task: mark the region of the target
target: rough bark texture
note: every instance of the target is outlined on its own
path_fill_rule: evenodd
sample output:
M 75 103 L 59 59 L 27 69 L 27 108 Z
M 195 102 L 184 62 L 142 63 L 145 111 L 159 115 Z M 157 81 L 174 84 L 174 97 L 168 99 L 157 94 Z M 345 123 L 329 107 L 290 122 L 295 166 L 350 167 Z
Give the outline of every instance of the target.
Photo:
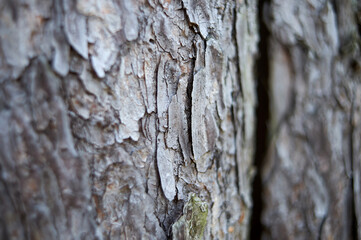
M 361 155 L 360 149 L 361 127 L 361 66 L 360 43 L 361 5 L 359 1 L 344 0 L 328 1 L 271 0 L 267 5 L 265 18 L 270 32 L 269 46 L 271 115 L 270 130 L 270 144 L 268 154 L 262 174 L 264 187 L 263 197 L 264 207 L 262 222 L 265 228 L 263 239 L 361 239 L 361 197 L 360 193 Z
M 355 0 L 261 0 L 259 8 L 256 0 L 139 0 L 0 0 L 0 239 L 177 239 L 247 239 L 250 228 L 265 239 L 361 239 L 361 49 L 360 45 L 361 3 Z M 269 120 L 255 117 L 257 97 L 255 75 L 267 80 L 270 101 L 259 101 L 260 109 L 270 109 L 269 129 L 259 129 L 255 140 L 255 128 Z M 266 159 L 255 164 L 260 168 L 252 191 L 254 151 L 257 159 L 264 154 L 265 139 L 268 143 Z M 256 207 L 254 223 L 262 223 L 262 229 L 256 224 L 251 227 L 251 210 L 255 202 L 264 204 Z M 258 9 L 263 9 L 264 24 L 259 27 L 257 19 Z M 262 60 L 256 67 L 255 58 L 260 54 Z
M 79 0 L 27 1 L 1 0 L 0 5 L 0 154 L 1 158 L 0 205 L 0 239 L 165 239 L 171 236 L 173 224 L 185 213 L 190 212 L 182 207 L 192 199 L 199 199 L 203 218 L 207 206 L 205 232 L 201 234 L 204 223 L 199 224 L 201 229 L 190 228 L 193 233 L 208 239 L 245 239 L 248 234 L 251 206 L 251 184 L 253 173 L 255 89 L 254 62 L 258 38 L 256 1 L 203 1 L 189 0 L 177 1 Z M 196 215 L 191 221 L 199 222 Z

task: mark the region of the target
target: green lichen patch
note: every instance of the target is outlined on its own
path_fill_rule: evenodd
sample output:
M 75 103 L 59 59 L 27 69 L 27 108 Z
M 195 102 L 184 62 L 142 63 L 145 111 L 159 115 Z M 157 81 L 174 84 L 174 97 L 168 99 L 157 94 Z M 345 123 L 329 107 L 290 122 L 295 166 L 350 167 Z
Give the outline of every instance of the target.
M 207 224 L 208 208 L 208 203 L 204 202 L 198 197 L 194 193 L 190 193 L 188 201 L 184 207 L 183 214 L 179 220 L 173 224 L 172 228 L 173 234 L 173 239 L 191 239 L 198 240 L 202 239 L 205 228 Z

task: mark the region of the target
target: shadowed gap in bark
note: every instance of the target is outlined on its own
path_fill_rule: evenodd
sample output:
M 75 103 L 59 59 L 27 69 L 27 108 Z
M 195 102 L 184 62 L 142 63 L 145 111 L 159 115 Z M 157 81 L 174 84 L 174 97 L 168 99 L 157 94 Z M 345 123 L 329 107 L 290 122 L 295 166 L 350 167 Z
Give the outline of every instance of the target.
M 354 186 L 354 160 L 355 162 L 353 151 L 353 147 L 354 143 L 353 138 L 354 127 L 352 121 L 353 123 L 354 107 L 354 99 L 353 97 L 351 109 L 350 124 L 350 140 L 349 138 L 350 144 L 349 143 L 350 149 L 350 156 L 351 176 L 350 180 L 351 190 L 351 200 L 350 198 L 351 204 L 351 213 L 352 217 L 351 230 L 351 239 L 359 239 L 357 228 L 357 221 L 355 201 Z
M 263 202 L 262 195 L 263 189 L 261 171 L 263 167 L 267 149 L 268 142 L 268 129 L 267 125 L 269 117 L 269 95 L 268 91 L 269 87 L 269 70 L 268 47 L 269 32 L 263 18 L 265 9 L 267 8 L 263 7 L 268 3 L 268 0 L 260 0 L 258 8 L 259 32 L 260 40 L 258 44 L 259 54 L 256 64 L 256 73 L 258 81 L 257 86 L 257 97 L 256 120 L 256 141 L 254 163 L 257 170 L 253 183 L 252 191 L 253 205 L 250 230 L 250 239 L 261 239 L 264 228 L 261 221 L 261 217 L 263 208 Z

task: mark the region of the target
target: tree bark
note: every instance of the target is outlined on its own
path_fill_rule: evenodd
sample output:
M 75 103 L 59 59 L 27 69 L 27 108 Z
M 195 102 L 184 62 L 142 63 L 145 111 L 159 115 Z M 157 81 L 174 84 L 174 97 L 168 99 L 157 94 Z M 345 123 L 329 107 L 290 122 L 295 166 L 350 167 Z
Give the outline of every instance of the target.
M 173 1 L 83 0 L 2 0 L 0 4 L 0 222 L 0 239 L 258 239 L 361 239 L 361 48 L 360 44 L 361 4 L 352 0 L 288 0 L 235 0 L 177 0 Z
M 263 184 L 263 206 L 262 222 L 264 226 L 263 239 L 361 239 L 361 211 L 360 178 L 361 168 L 360 141 L 361 125 L 360 118 L 361 95 L 360 72 L 361 67 L 360 42 L 361 6 L 359 1 L 290 1 L 272 0 L 267 5 L 265 17 L 270 33 L 268 50 L 269 55 L 271 114 L 268 155 L 262 172 Z
M 1 40 L 0 63 L 0 152 L 1 156 L 0 207 L 1 214 L 0 235 L 2 239 L 165 239 L 172 236 L 173 223 L 189 231 L 188 235 L 195 238 L 247 239 L 252 204 L 251 185 L 254 170 L 252 166 L 254 148 L 255 108 L 256 103 L 254 65 L 258 38 L 256 1 L 197 1 L 193 0 L 173 1 L 107 1 L 87 0 L 20 1 L 2 0 L 0 4 L 0 34 Z M 180 223 L 181 216 L 189 216 L 192 201 L 200 216 L 191 216 L 191 221 Z M 197 223 L 205 217 L 207 224 Z

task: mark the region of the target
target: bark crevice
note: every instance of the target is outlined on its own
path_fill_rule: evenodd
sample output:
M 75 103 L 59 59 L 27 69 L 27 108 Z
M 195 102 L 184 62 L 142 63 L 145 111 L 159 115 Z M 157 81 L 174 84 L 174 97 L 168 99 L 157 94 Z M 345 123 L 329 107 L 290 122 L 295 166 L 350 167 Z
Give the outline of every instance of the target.
M 236 70 L 237 82 L 239 85 L 239 95 L 240 93 L 242 100 L 243 98 L 243 94 L 241 80 L 240 60 L 239 57 L 239 48 L 237 40 L 237 30 L 236 26 L 237 20 L 237 3 L 233 10 L 233 19 L 232 34 L 233 40 L 236 50 L 235 60 L 236 64 Z M 232 93 L 233 103 L 231 107 L 231 112 L 232 122 L 234 129 L 234 139 L 233 139 L 236 146 L 237 140 L 237 128 L 235 112 L 235 100 L 237 96 L 236 97 L 234 93 Z M 240 180 L 239 175 L 239 168 L 237 158 L 237 149 L 236 147 L 234 155 L 236 182 L 235 180 L 238 194 L 240 194 L 240 188 L 239 184 Z M 241 130 L 243 135 L 242 137 L 244 138 L 245 131 L 245 127 L 244 114 L 243 115 L 242 124 L 242 128 Z
M 351 106 L 350 119 L 350 133 L 349 137 L 350 155 L 350 161 L 351 173 L 350 180 L 351 190 L 350 188 L 351 196 L 351 200 L 350 198 L 351 204 L 351 217 L 352 215 L 351 224 L 351 239 L 359 239 L 358 232 L 358 226 L 356 212 L 356 200 L 354 192 L 354 187 L 356 183 L 355 184 L 354 171 L 354 166 L 355 162 L 353 150 L 354 142 L 353 136 L 354 130 L 353 120 L 354 122 L 354 109 L 355 105 L 354 100 L 354 96 L 352 96 Z
M 265 4 L 268 4 L 268 0 L 260 0 L 259 3 L 258 10 L 259 32 L 260 40 L 258 44 L 259 54 L 255 65 L 256 69 L 255 73 L 257 76 L 257 89 L 256 126 L 256 139 L 254 159 L 254 164 L 256 168 L 256 174 L 253 181 L 252 192 L 253 205 L 250 230 L 250 239 L 261 239 L 262 233 L 265 230 L 261 220 L 263 208 L 263 183 L 261 174 L 265 161 L 268 145 L 269 131 L 268 126 L 270 106 L 269 105 L 270 99 L 268 91 L 269 87 L 269 67 L 268 48 L 268 44 L 270 33 L 263 18 L 266 10 Z
M 196 57 L 194 57 L 191 61 L 191 66 L 190 75 L 188 81 L 187 90 L 186 88 L 187 94 L 187 102 L 185 110 L 185 112 L 187 116 L 187 126 L 189 146 L 193 146 L 192 137 L 192 98 L 193 86 L 194 76 Z M 194 155 L 193 151 L 193 147 L 190 147 L 191 159 L 192 159 Z M 195 50 L 196 52 L 196 49 L 195 44 L 193 47 Z

